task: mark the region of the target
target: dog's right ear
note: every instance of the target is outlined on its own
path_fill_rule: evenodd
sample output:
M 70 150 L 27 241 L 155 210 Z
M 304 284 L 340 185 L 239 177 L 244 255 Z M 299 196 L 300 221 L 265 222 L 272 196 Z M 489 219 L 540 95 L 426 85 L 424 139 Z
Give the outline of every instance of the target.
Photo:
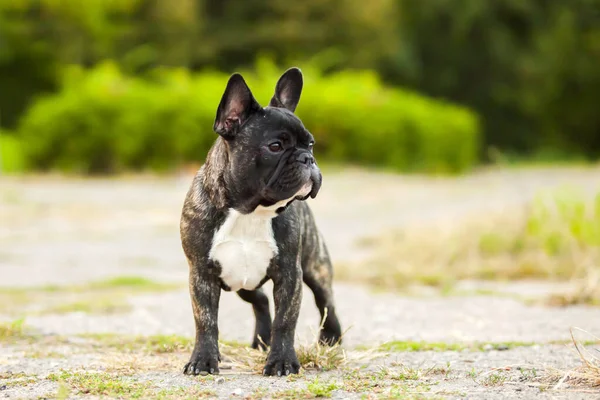
M 213 129 L 217 133 L 227 139 L 233 138 L 239 129 L 253 113 L 262 108 L 254 98 L 249 88 L 243 78 L 239 73 L 235 73 L 230 78 L 219 105 Z

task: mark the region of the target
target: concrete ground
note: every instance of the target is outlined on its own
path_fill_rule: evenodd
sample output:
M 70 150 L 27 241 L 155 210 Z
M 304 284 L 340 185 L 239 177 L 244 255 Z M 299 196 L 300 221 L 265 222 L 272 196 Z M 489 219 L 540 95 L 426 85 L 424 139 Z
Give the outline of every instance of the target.
M 190 175 L 167 178 L 133 176 L 114 179 L 68 179 L 57 177 L 0 178 L 0 287 L 5 288 L 29 288 L 47 285 L 74 286 L 118 276 L 137 276 L 175 284 L 174 289 L 132 294 L 126 297 L 127 307 L 123 312 L 97 314 L 79 311 L 63 313 L 30 312 L 41 304 L 33 303 L 19 311 L 4 309 L 6 321 L 25 315 L 27 325 L 43 336 L 67 338 L 59 352 L 41 342 L 0 341 L 0 397 L 29 398 L 56 396 L 58 384 L 46 377 L 61 370 L 101 370 L 110 365 L 98 351 L 77 348 L 78 338 L 87 333 L 113 333 L 123 335 L 174 334 L 193 337 L 193 321 L 187 289 L 187 266 L 180 245 L 178 229 L 179 212 L 191 179 Z M 586 306 L 554 308 L 524 304 L 513 296 L 410 296 L 392 293 L 377 293 L 359 285 L 336 282 L 335 291 L 338 313 L 346 333 L 344 346 L 352 355 L 352 349 L 371 349 L 388 341 L 418 341 L 444 343 L 516 343 L 506 350 L 392 352 L 364 359 L 350 357 L 344 369 L 318 373 L 309 371 L 299 380 L 267 378 L 234 370 L 223 370 L 224 381 L 182 376 L 179 370 L 190 354 L 179 352 L 161 368 L 132 371 L 126 376 L 164 388 L 207 387 L 213 391 L 207 396 L 248 398 L 310 396 L 306 388 L 317 381 L 337 384 L 328 394 L 336 398 L 418 397 L 461 398 L 599 398 L 600 392 L 568 389 L 563 384 L 556 390 L 540 390 L 539 371 L 566 370 L 580 364 L 577 353 L 568 344 L 571 326 L 600 334 L 599 309 Z M 458 178 L 411 177 L 353 170 L 326 172 L 322 192 L 310 203 L 336 263 L 364 260 L 368 253 L 357 243 L 364 237 L 383 233 L 392 228 L 459 222 L 465 216 L 512 208 L 529 201 L 537 192 L 566 185 L 587 192 L 600 191 L 600 168 L 556 168 L 552 169 L 490 170 Z M 222 296 L 219 319 L 221 340 L 249 341 L 254 324 L 250 307 L 229 292 Z M 310 343 L 319 320 L 310 293 L 306 290 L 298 330 L 298 343 Z M 500 285 L 494 292 L 504 291 L 524 295 L 557 290 L 557 286 L 539 282 Z M 352 391 L 348 382 L 365 380 L 367 375 L 379 379 L 375 387 Z M 396 379 L 398 371 L 420 371 L 414 379 Z M 48 357 L 31 357 L 31 346 L 47 350 Z M 17 375 L 34 377 L 28 384 L 15 384 Z M 449 373 L 431 373 L 432 368 L 449 368 Z M 360 378 L 350 376 L 354 368 L 359 368 Z M 71 396 L 86 397 L 74 391 Z

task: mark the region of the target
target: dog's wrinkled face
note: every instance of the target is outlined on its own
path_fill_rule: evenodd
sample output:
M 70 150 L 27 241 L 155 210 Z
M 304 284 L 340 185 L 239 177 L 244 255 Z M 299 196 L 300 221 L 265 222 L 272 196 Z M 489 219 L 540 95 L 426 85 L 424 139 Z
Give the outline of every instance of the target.
M 304 200 L 309 197 L 315 198 L 321 185 L 321 174 L 316 164 L 312 151 L 314 139 L 294 112 L 299 100 L 303 83 L 300 69 L 292 68 L 284 73 L 277 83 L 274 95 L 268 107 L 262 108 L 256 101 L 241 75 L 235 74 L 230 78 L 218 109 L 214 128 L 224 139 L 229 162 L 225 177 L 229 192 L 238 211 L 245 213 L 251 212 L 259 206 L 281 209 L 295 199 Z

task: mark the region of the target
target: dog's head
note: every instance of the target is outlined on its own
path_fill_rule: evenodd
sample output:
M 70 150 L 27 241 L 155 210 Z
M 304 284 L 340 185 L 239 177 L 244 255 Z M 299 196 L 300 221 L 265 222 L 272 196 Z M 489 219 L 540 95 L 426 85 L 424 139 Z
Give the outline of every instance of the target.
M 303 85 L 302 72 L 296 68 L 291 68 L 282 75 L 276 85 L 275 92 L 268 106 L 263 108 L 258 103 L 241 75 L 235 74 L 231 76 L 218 107 L 214 129 L 222 138 L 223 153 L 227 160 L 224 164 L 224 182 L 227 186 L 229 201 L 232 207 L 243 213 L 249 213 L 260 207 L 280 211 L 294 200 L 304 200 L 310 197 L 315 198 L 320 188 L 322 179 L 313 154 L 314 138 L 294 113 L 299 101 Z

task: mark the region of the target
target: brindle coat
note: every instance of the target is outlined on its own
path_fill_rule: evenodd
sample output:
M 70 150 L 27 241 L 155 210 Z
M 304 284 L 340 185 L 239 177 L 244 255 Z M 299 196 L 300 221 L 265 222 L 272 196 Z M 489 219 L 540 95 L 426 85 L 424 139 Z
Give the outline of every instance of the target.
M 235 208 L 248 213 L 260 205 L 269 205 L 281 199 L 266 200 L 255 193 L 248 196 L 248 190 L 235 180 L 236 170 L 231 168 L 231 159 L 239 154 L 232 150 L 232 130 L 240 137 L 246 135 L 269 134 L 269 122 L 276 121 L 277 129 L 287 126 L 288 130 L 312 138 L 293 113 L 300 94 L 292 95 L 303 85 L 296 80 L 300 70 L 292 69 L 282 76 L 270 106 L 260 110 L 252 96 L 245 93 L 243 80 L 232 83 L 235 76 L 231 79 L 218 112 L 215 127 L 221 135 L 210 151 L 205 163 L 195 176 L 184 203 L 180 226 L 182 245 L 189 264 L 189 283 L 196 328 L 195 346 L 191 358 L 184 368 L 185 374 L 217 373 L 220 356 L 218 346 L 218 309 L 221 290 L 231 290 L 220 277 L 221 268 L 218 262 L 208 258 L 215 232 L 223 225 L 230 209 Z M 265 375 L 282 375 L 298 372 L 300 367 L 294 348 L 294 338 L 301 302 L 303 281 L 312 290 L 322 317 L 328 314 L 319 337 L 324 344 L 340 343 L 341 331 L 334 305 L 332 289 L 332 265 L 324 242 L 317 228 L 307 202 L 293 199 L 279 210 L 272 220 L 272 231 L 279 252 L 271 259 L 261 284 L 253 290 L 242 289 L 236 292 L 242 299 L 252 304 L 256 320 L 256 325 L 252 344 L 253 348 L 264 348 L 263 343 L 270 347 L 264 371 Z M 271 322 L 268 299 L 261 287 L 269 278 L 274 283 L 275 319 Z M 228 94 L 237 83 L 239 88 L 237 97 L 242 96 L 241 105 L 227 106 L 234 94 Z M 224 134 L 216 127 L 233 123 L 234 127 Z M 320 182 L 320 172 L 314 182 L 312 197 L 316 195 Z M 293 151 L 307 152 L 299 143 Z M 243 115 L 244 107 L 255 109 Z M 253 113 L 261 115 L 252 119 Z M 250 146 L 246 140 L 243 146 Z

